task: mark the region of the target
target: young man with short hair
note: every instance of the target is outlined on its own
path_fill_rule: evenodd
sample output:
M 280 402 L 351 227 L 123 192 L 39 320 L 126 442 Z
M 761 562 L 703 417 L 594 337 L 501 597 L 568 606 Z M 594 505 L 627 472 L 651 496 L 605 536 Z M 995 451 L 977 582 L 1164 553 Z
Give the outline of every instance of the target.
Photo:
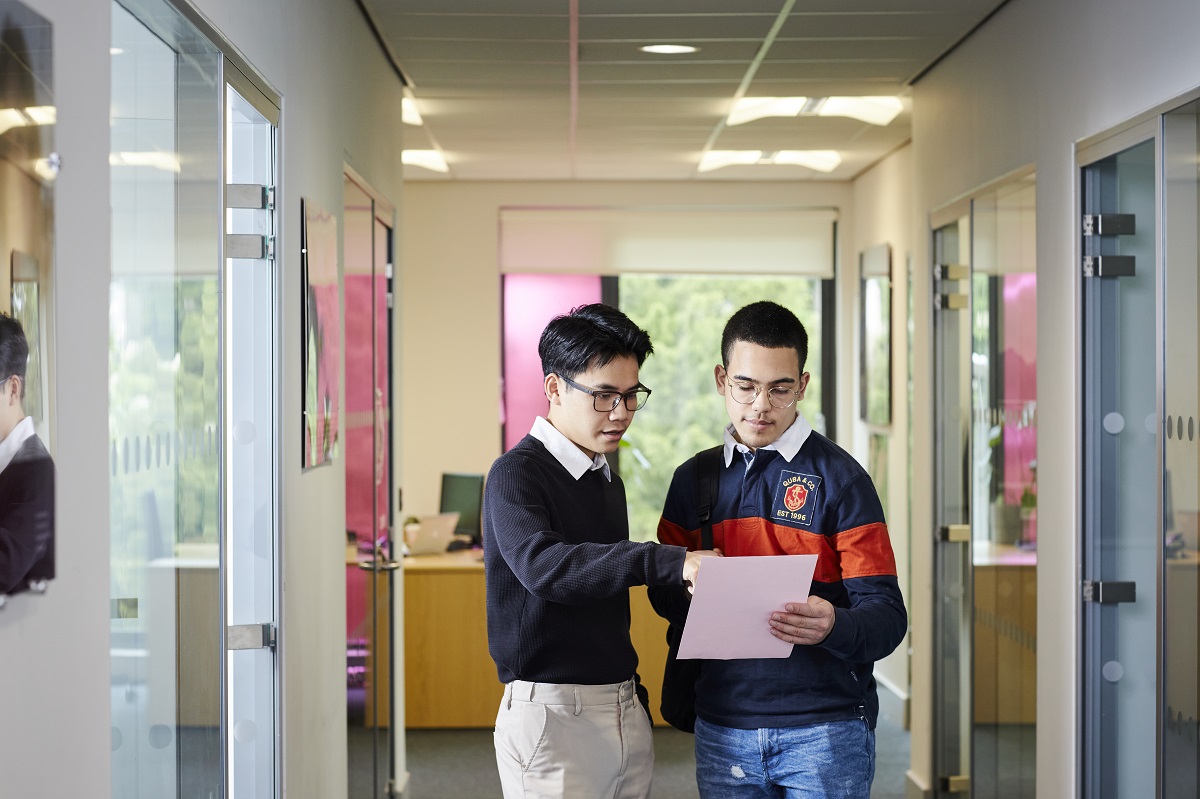
M 580 307 L 549 322 L 539 342 L 549 413 L 536 419 L 530 434 L 494 462 L 486 482 L 483 531 L 489 648 L 505 688 L 495 727 L 496 756 L 505 798 L 642 799 L 649 794 L 653 765 L 653 747 L 648 716 L 637 694 L 637 656 L 630 639 L 629 587 L 637 584 L 683 586 L 693 583 L 703 554 L 682 547 L 629 541 L 625 492 L 619 477 L 611 473 L 605 454 L 612 453 L 651 391 L 639 383 L 639 368 L 653 349 L 648 335 L 615 308 L 598 304 Z
M 810 375 L 804 371 L 808 334 L 792 312 L 774 302 L 757 302 L 740 309 L 729 319 L 722 336 L 722 363 L 715 368 L 716 387 L 729 415 L 716 505 L 712 512 L 713 545 L 727 556 L 818 555 L 810 597 L 800 597 L 765 620 L 774 636 L 796 645 L 787 659 L 704 660 L 696 686 L 695 749 L 699 792 L 704 799 L 762 797 L 868 799 L 875 770 L 874 731 L 879 707 L 872 664 L 892 652 L 905 635 L 907 619 L 881 503 L 868 474 L 848 453 L 812 429 L 796 406 L 803 399 Z M 696 507 L 696 458 L 676 469 L 658 529 L 661 542 L 695 547 L 700 528 Z M 660 586 L 649 590 L 656 610 L 677 625 L 685 622 L 690 601 L 687 592 Z

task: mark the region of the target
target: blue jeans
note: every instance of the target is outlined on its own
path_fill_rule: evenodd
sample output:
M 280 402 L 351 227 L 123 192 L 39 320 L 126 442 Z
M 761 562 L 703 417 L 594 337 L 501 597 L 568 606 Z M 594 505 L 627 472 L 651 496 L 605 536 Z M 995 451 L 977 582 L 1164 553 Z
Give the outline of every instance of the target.
M 695 726 L 695 749 L 699 792 L 702 799 L 819 799 L 869 799 L 875 768 L 875 734 L 862 719 L 785 728 L 768 728 L 747 730 L 723 727 L 697 719 Z

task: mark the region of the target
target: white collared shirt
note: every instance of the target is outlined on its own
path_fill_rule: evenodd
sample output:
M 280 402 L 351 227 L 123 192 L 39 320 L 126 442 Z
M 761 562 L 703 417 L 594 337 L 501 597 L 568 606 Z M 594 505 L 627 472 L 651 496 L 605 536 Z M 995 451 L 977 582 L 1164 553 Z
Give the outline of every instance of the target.
M 779 451 L 786 461 L 790 462 L 800 450 L 813 430 L 802 412 L 798 412 L 793 424 L 771 444 L 758 449 Z M 738 442 L 734 436 L 735 428 L 731 422 L 724 430 L 724 461 L 726 468 L 731 464 L 734 450 L 744 453 L 752 451 L 745 444 Z
M 27 416 L 18 423 L 0 443 L 0 473 L 4 470 L 11 462 L 21 447 L 27 439 L 34 435 L 34 425 L 31 417 Z
M 605 478 L 611 482 L 611 471 L 604 453 L 598 453 L 590 460 L 581 449 L 543 417 L 539 415 L 535 419 L 530 435 L 542 442 L 550 453 L 571 475 L 577 481 L 587 472 L 593 470 L 601 470 Z

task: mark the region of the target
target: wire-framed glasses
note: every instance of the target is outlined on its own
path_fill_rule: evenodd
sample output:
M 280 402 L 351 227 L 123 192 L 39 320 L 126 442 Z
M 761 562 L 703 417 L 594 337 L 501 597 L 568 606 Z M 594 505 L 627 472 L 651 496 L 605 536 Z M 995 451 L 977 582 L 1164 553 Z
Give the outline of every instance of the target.
M 623 400 L 627 410 L 632 411 L 640 410 L 645 404 L 652 392 L 648 387 L 640 386 L 628 392 L 623 393 L 615 391 L 590 388 L 580 384 L 564 376 L 558 375 L 562 380 L 572 387 L 592 396 L 594 409 L 598 412 L 609 413 L 616 409 L 617 405 Z
M 728 380 L 727 384 L 729 393 L 732 399 L 741 404 L 752 404 L 765 388 L 753 383 Z M 777 409 L 785 409 L 791 407 L 798 399 L 799 391 L 783 386 L 773 386 L 765 390 L 770 404 Z

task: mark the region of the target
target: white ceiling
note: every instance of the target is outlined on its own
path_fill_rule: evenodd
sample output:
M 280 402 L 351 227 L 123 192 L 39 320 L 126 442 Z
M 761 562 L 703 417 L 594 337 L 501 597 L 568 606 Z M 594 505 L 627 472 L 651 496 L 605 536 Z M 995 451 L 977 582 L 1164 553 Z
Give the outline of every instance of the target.
M 671 180 L 850 179 L 910 139 L 908 83 L 965 36 L 1005 0 L 394 0 L 363 0 L 410 82 L 425 125 L 405 127 L 405 149 L 440 149 L 451 168 L 447 174 L 406 166 L 406 180 Z M 906 109 L 885 128 L 837 117 L 769 118 L 727 128 L 723 119 L 739 96 L 794 96 L 901 96 Z M 700 174 L 696 167 L 706 150 L 837 150 L 844 161 L 828 175 L 799 166 L 734 166 Z M 638 48 L 653 43 L 693 44 L 697 53 L 669 56 L 647 54 Z

